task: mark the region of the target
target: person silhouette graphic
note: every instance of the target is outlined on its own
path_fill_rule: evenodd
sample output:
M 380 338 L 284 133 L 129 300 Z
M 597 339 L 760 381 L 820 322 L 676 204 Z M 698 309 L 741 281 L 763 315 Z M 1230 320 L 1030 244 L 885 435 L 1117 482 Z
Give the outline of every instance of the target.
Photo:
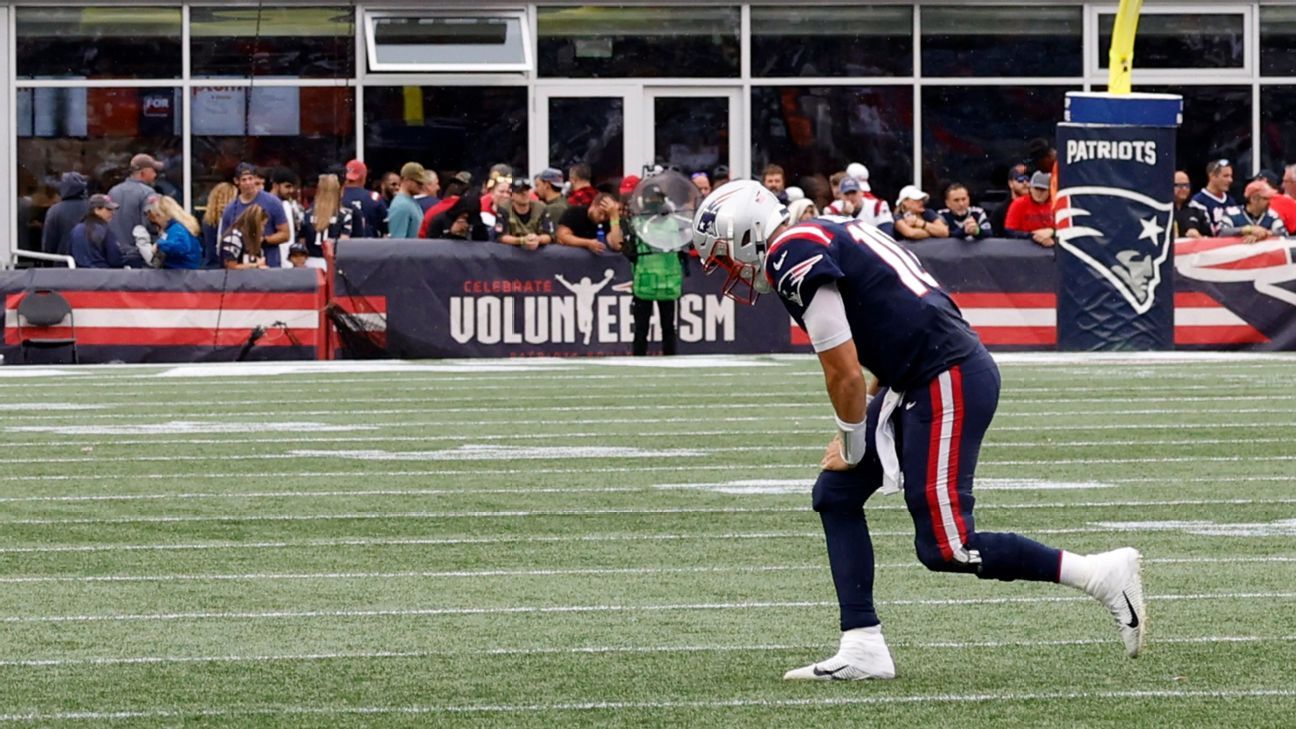
M 584 343 L 587 347 L 591 342 L 593 332 L 594 308 L 594 297 L 600 291 L 612 280 L 615 272 L 611 269 L 606 269 L 603 280 L 595 285 L 589 277 L 582 277 L 579 282 L 574 284 L 568 281 L 560 274 L 555 275 L 556 279 L 576 297 L 577 321 L 577 327 L 580 333 L 584 335 Z

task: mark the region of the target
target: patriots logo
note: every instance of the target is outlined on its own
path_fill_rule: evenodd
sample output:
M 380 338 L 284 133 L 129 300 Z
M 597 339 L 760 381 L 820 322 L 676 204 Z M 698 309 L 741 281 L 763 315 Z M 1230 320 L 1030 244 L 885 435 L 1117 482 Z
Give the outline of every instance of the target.
M 1199 281 L 1214 283 L 1251 283 L 1257 292 L 1296 307 L 1296 291 L 1289 287 L 1296 278 L 1296 241 L 1280 238 L 1249 244 L 1239 242 L 1235 239 L 1190 239 L 1176 243 L 1176 269 L 1180 275 Z
M 704 210 L 699 217 L 696 229 L 698 233 L 716 235 L 717 233 L 715 222 L 717 215 L 716 209 L 719 207 L 714 205 L 709 208 Z
M 807 276 L 818 262 L 824 258 L 824 254 L 818 254 L 799 263 L 790 268 L 786 273 L 781 276 L 778 282 L 778 291 L 783 297 L 799 306 L 804 306 L 801 291 L 801 286 Z
M 1173 202 L 1160 202 L 1140 193 L 1120 188 L 1101 186 L 1081 186 L 1058 191 L 1055 207 L 1055 234 L 1059 245 L 1082 261 L 1119 291 L 1136 313 L 1144 314 L 1153 307 L 1161 280 L 1161 265 L 1171 253 Z

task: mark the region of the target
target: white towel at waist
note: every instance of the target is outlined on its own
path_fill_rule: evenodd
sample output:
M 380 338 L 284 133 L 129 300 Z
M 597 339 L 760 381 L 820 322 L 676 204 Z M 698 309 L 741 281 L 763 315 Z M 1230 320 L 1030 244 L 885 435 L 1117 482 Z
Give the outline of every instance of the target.
M 904 398 L 904 392 L 889 390 L 883 399 L 875 432 L 875 444 L 882 469 L 883 481 L 880 492 L 884 494 L 898 493 L 903 488 L 903 475 L 896 450 L 894 428 L 892 417 L 896 408 Z

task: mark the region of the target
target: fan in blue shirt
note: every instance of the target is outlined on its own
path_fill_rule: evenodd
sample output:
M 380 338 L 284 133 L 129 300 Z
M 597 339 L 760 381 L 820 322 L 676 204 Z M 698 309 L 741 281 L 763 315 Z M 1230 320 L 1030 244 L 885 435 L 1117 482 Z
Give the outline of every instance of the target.
M 245 162 L 237 167 L 236 181 L 240 193 L 226 208 L 221 219 L 221 231 L 230 231 L 234 221 L 249 207 L 258 206 L 266 213 L 267 220 L 263 236 L 263 252 L 266 264 L 270 268 L 280 267 L 281 263 L 278 244 L 288 242 L 289 230 L 288 222 L 282 201 L 260 189 L 264 182 L 258 175 L 255 167 Z

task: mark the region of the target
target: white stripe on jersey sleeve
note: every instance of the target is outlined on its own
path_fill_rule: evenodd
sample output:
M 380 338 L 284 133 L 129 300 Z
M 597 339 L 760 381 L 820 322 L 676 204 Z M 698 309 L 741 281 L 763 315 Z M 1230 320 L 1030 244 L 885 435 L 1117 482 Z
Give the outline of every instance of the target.
M 839 346 L 853 338 L 840 293 L 835 283 L 827 282 L 818 288 L 802 317 L 815 352 L 823 352 Z

